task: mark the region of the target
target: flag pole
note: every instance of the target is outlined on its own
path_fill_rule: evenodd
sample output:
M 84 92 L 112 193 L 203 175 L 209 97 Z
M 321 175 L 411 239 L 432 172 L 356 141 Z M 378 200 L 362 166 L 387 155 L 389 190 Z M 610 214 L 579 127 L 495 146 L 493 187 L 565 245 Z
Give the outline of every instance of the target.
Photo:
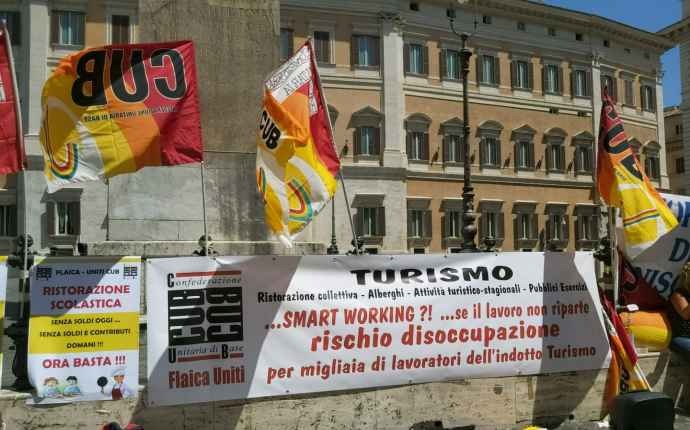
M 205 163 L 203 159 L 200 164 L 202 200 L 203 227 L 204 235 L 204 255 L 208 256 L 209 251 L 208 250 L 209 241 L 207 229 L 207 215 L 206 211 L 205 180 Z
M 345 202 L 345 207 L 347 212 L 353 238 L 353 245 L 354 249 L 358 250 L 358 243 L 351 212 L 342 170 L 342 165 L 339 165 L 338 176 L 342 186 Z M 335 145 L 335 140 L 333 136 L 333 129 L 325 93 L 321 84 L 320 76 L 318 73 L 315 79 L 316 79 L 322 104 L 327 114 L 327 121 L 331 137 L 333 137 L 333 150 L 337 155 L 337 149 Z M 314 52 L 313 42 L 310 36 L 307 42 L 308 44 L 309 42 L 311 54 L 315 53 Z M 318 71 L 318 65 L 315 61 L 314 63 Z
M 616 227 L 617 208 L 609 205 L 608 212 L 608 222 L 610 235 L 611 251 L 611 265 L 613 288 L 613 294 L 614 310 L 617 311 L 619 302 L 619 266 L 618 241 Z
M 6 20 L 3 19 L 1 29 L 5 36 L 6 49 L 8 53 L 9 61 L 9 65 L 11 72 L 15 106 L 16 116 L 17 137 L 19 146 L 22 166 L 22 170 L 19 176 L 22 190 L 22 209 L 23 217 L 22 240 L 23 244 L 22 267 L 19 289 L 20 295 L 19 318 L 22 319 L 25 311 L 26 295 L 26 281 L 28 277 L 28 251 L 29 245 L 27 236 L 29 215 L 28 217 L 29 206 L 27 200 L 27 194 L 26 161 L 21 108 L 19 101 L 19 94 L 10 36 L 7 25 Z

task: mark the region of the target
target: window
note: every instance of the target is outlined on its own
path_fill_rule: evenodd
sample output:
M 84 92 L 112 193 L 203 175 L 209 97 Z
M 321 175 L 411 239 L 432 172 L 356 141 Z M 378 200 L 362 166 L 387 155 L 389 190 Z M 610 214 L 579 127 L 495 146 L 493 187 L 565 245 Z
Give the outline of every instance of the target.
M 562 88 L 562 81 L 561 70 L 558 65 L 550 64 L 546 64 L 543 68 L 543 84 L 544 92 L 548 94 L 561 94 Z
M 631 54 L 631 49 L 629 48 L 624 48 L 625 53 L 630 54 Z
M 601 89 L 603 94 L 605 90 L 614 103 L 618 102 L 617 101 L 617 80 L 609 75 L 601 75 Z
M 549 27 L 547 30 L 547 32 L 548 36 L 553 37 L 557 36 L 556 35 L 556 29 L 552 27 Z
M 563 173 L 565 170 L 565 154 L 564 141 L 565 133 L 558 130 L 552 134 L 547 132 L 546 139 L 546 152 L 545 156 L 546 160 L 546 166 L 547 172 L 556 173 Z
M 591 174 L 593 169 L 593 155 L 592 142 L 584 141 L 578 141 L 575 145 L 575 165 L 576 173 L 581 174 Z
M 501 161 L 500 134 L 502 130 L 502 125 L 494 121 L 486 121 L 479 126 L 480 144 L 480 166 L 487 168 L 501 168 Z
M 363 126 L 356 129 L 355 133 L 355 155 L 374 156 L 378 156 L 380 153 L 380 133 L 378 128 L 367 126 Z
M 520 31 L 526 31 L 526 24 L 523 22 L 517 22 L 517 30 Z
M 633 81 L 630 79 L 624 79 L 625 101 L 625 105 L 630 106 L 634 106 L 635 104 L 634 94 L 633 87 Z
M 430 239 L 432 234 L 432 225 L 431 210 L 426 210 L 410 209 L 408 212 L 407 235 L 409 239 Z
M 130 43 L 130 17 L 126 15 L 111 15 L 111 44 L 126 44 Z
M 331 42 L 330 33 L 327 31 L 314 31 L 313 35 L 314 41 L 314 47 L 316 59 L 318 63 L 327 64 L 332 64 L 331 55 Z
M 0 11 L 0 20 L 5 20 L 9 33 L 12 46 L 13 45 L 20 45 L 21 41 L 21 24 L 20 13 L 16 11 Z
M 552 213 L 548 214 L 547 222 L 546 235 L 548 243 L 547 242 L 547 247 L 565 248 L 567 245 L 569 238 L 569 234 L 568 215 L 564 213 Z
M 84 40 L 85 14 L 81 12 L 67 11 L 52 11 L 51 18 L 51 41 L 53 44 L 70 46 L 84 46 Z
M 482 138 L 481 143 L 481 166 L 486 167 L 500 168 L 500 144 L 499 140 L 495 137 L 491 136 L 487 136 Z
M 685 173 L 684 157 L 680 157 L 675 160 L 676 169 L 676 173 L 680 174 Z
M 655 180 L 659 180 L 661 176 L 660 173 L 660 166 L 659 153 L 657 149 L 649 149 L 645 148 L 645 173 L 650 179 Z
M 0 237 L 13 237 L 17 235 L 17 205 L 0 205 Z
M 460 53 L 455 50 L 446 49 L 442 50 L 441 69 L 441 75 L 442 79 L 449 80 L 460 80 Z
M 656 112 L 656 100 L 655 89 L 650 85 L 641 85 L 641 92 L 642 110 L 649 112 Z
M 537 204 L 536 202 L 515 201 L 513 205 L 513 209 L 514 237 L 515 241 L 514 245 L 515 249 L 533 249 L 537 244 L 539 232 L 538 231 L 538 217 L 535 211 Z
M 294 39 L 293 37 L 294 33 L 292 29 L 285 28 L 281 28 L 280 33 L 280 57 L 281 61 L 285 61 L 293 55 L 294 51 L 294 47 L 293 43 Z
M 352 46 L 353 50 L 352 53 L 353 63 L 355 66 L 369 68 L 378 68 L 380 64 L 380 56 L 379 37 L 366 35 L 357 35 L 353 37 Z
M 457 239 L 462 237 L 462 212 L 459 210 L 449 210 L 445 212 L 444 226 L 445 224 L 444 238 L 449 239 L 447 238 Z
M 419 4 L 416 2 L 410 2 L 409 6 L 411 11 L 419 11 Z
M 405 72 L 409 74 L 418 75 L 426 75 L 428 72 L 428 48 L 422 44 L 410 43 L 405 45 L 405 51 L 404 55 L 405 63 Z
M 532 89 L 533 71 L 531 62 L 526 61 L 522 60 L 516 60 L 511 63 L 511 83 L 513 88 L 522 89 Z
M 575 221 L 576 225 L 575 229 L 576 237 L 576 246 L 578 250 L 591 250 L 597 247 L 599 236 L 599 211 L 597 207 L 592 205 L 576 205 L 575 210 L 576 219 Z
M 574 70 L 571 74 L 572 93 L 574 97 L 590 97 L 589 84 L 589 73 L 584 70 Z
M 428 144 L 429 146 L 428 137 L 429 137 L 428 133 L 417 131 L 408 131 L 407 136 L 407 152 L 408 160 L 417 161 L 428 161 L 429 157 Z
M 444 137 L 444 144 L 443 161 L 446 163 L 464 163 L 464 149 L 462 143 L 462 137 L 458 134 L 449 134 Z
M 603 42 L 603 46 L 608 48 L 609 46 L 610 48 L 610 44 L 609 40 L 604 39 Z
M 488 15 L 483 15 L 482 20 L 483 24 L 487 24 L 488 25 L 492 24 L 492 17 Z
M 682 133 L 682 125 L 678 124 L 676 124 L 675 128 L 675 132 L 677 136 L 681 135 Z
M 581 33 L 575 33 L 575 40 L 578 41 L 583 41 L 583 34 Z
M 516 154 L 515 158 L 516 162 L 516 166 L 518 170 L 534 170 L 534 146 L 532 140 L 527 138 L 522 138 L 516 141 Z
M 385 236 L 385 207 L 359 207 L 356 216 L 357 235 L 364 238 L 373 237 L 380 237 Z
M 498 57 L 490 55 L 481 55 L 477 57 L 477 66 L 478 82 L 484 85 L 498 86 L 500 82 L 500 66 Z
M 54 202 L 49 202 L 47 207 L 48 225 L 50 235 L 55 236 L 80 235 L 80 205 L 79 201 L 56 201 Z
M 504 238 L 504 217 L 502 211 L 502 206 L 503 202 L 499 201 L 482 200 L 479 204 L 479 209 L 480 215 L 479 224 L 480 230 L 479 243 L 483 244 L 488 237 L 496 240 L 498 247 Z

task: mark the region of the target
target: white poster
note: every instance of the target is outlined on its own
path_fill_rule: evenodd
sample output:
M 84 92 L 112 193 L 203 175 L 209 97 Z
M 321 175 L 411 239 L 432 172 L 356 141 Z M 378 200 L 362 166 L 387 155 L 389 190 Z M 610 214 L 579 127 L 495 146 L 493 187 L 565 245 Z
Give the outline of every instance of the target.
M 445 255 L 257 257 L 177 258 L 148 260 L 146 269 L 148 314 L 148 395 L 151 405 L 167 405 L 371 387 L 475 377 L 493 377 L 595 369 L 608 366 L 609 350 L 596 288 L 592 253 L 478 253 Z
M 117 400 L 137 396 L 139 373 L 139 318 L 141 257 L 46 257 L 37 259 L 30 272 L 31 286 L 31 313 L 29 325 L 28 369 L 30 381 L 36 389 L 36 397 L 29 403 L 58 403 L 93 400 Z
M 679 221 L 679 225 L 669 233 L 662 237 L 651 247 L 646 250 L 631 262 L 649 284 L 655 288 L 662 297 L 668 299 L 675 288 L 681 270 L 685 263 L 690 261 L 690 197 L 670 194 L 660 194 Z

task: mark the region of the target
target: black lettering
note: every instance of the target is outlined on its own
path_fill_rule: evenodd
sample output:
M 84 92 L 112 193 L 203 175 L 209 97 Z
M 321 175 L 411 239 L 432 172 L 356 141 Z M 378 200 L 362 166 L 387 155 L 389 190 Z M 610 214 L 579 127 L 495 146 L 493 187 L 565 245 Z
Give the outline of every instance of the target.
M 120 49 L 113 49 L 112 54 L 110 72 L 110 78 L 114 94 L 123 102 L 134 103 L 144 101 L 148 96 L 149 91 L 143 59 L 143 50 L 132 50 L 130 56 L 130 68 L 132 72 L 134 87 L 134 93 L 130 93 L 125 84 L 125 80 L 123 74 L 123 64 L 124 50 Z
M 366 283 L 366 274 L 372 272 L 369 270 L 365 269 L 362 269 L 358 270 L 351 270 L 350 272 L 356 276 L 357 284 L 360 285 L 365 285 Z
M 462 268 L 463 275 L 463 279 L 468 282 L 472 279 L 476 280 L 481 278 L 483 280 L 488 280 L 488 271 L 486 267 L 482 266 L 478 266 L 474 272 L 471 268 Z
M 106 105 L 106 99 L 104 90 L 103 73 L 105 68 L 106 54 L 105 50 L 94 50 L 86 53 L 80 58 L 76 68 L 77 77 L 74 82 L 71 89 L 71 94 L 73 102 L 79 106 L 86 107 L 96 105 Z M 85 93 L 85 86 L 88 83 L 90 87 L 90 94 Z M 91 70 L 87 70 L 87 64 L 92 64 Z
M 167 78 L 163 77 L 156 77 L 154 81 L 156 88 L 161 95 L 170 99 L 181 99 L 185 95 L 187 90 L 186 83 L 183 58 L 178 51 L 170 49 L 160 49 L 153 52 L 151 59 L 151 63 L 152 67 L 162 67 L 164 63 L 164 57 L 168 57 L 172 65 L 175 76 L 175 86 L 173 90 L 169 87 Z
M 400 274 L 401 272 L 401 281 L 404 283 L 409 284 L 411 279 L 418 283 L 423 283 L 423 281 L 419 278 L 422 274 L 421 270 L 415 269 L 401 269 Z
M 506 266 L 497 266 L 492 269 L 492 275 L 495 279 L 502 280 L 506 280 L 511 278 L 513 274 L 513 273 L 512 269 Z

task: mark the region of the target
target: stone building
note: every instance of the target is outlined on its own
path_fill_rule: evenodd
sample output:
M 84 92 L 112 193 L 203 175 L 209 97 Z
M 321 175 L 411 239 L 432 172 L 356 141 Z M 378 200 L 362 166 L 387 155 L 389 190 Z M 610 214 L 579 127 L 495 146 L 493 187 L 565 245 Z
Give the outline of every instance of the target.
M 498 247 L 504 250 L 542 250 L 550 243 L 566 249 L 591 249 L 596 240 L 593 170 L 602 86 L 607 86 L 625 123 L 626 131 L 657 188 L 668 189 L 659 56 L 673 44 L 657 35 L 596 16 L 529 1 L 473 1 L 461 9 L 456 24 L 459 31 L 470 32 L 469 45 L 473 52 L 469 70 L 470 135 L 469 148 L 475 192 L 475 209 L 479 214 L 479 244 L 488 236 L 498 237 Z M 368 249 L 374 252 L 453 252 L 460 242 L 462 174 L 462 119 L 459 61 L 460 40 L 450 32 L 445 1 L 370 1 L 354 2 L 287 0 L 281 2 L 281 52 L 283 57 L 309 37 L 313 38 L 333 119 L 337 146 L 343 155 L 345 179 L 358 228 Z M 331 220 L 322 217 L 312 227 L 313 240 L 327 240 Z M 348 238 L 343 220 L 337 226 L 341 243 Z M 339 219 L 346 219 L 341 198 L 335 201 Z
M 688 180 L 685 171 L 685 158 L 683 140 L 683 117 L 679 106 L 671 106 L 664 109 L 665 123 L 666 145 L 666 151 L 668 163 L 668 174 L 671 193 L 687 195 L 688 190 L 687 186 Z

